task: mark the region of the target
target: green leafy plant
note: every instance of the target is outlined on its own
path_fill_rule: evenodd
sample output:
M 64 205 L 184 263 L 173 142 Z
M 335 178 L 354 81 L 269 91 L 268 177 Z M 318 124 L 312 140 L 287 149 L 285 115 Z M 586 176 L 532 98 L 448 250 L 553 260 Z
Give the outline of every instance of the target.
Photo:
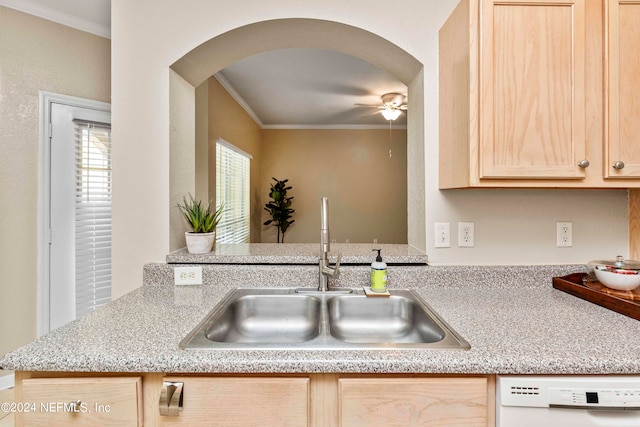
M 275 178 L 271 178 L 276 182 L 271 184 L 269 196 L 272 200 L 266 204 L 264 208 L 270 215 L 272 219 L 266 221 L 263 225 L 269 225 L 273 224 L 278 229 L 277 242 L 284 242 L 284 236 L 290 225 L 296 221 L 291 219 L 295 210 L 290 208 L 293 197 L 287 196 L 287 191 L 293 187 L 287 185 L 288 179 L 283 180 L 281 181 Z
M 184 195 L 182 204 L 178 203 L 177 207 L 179 208 L 183 216 L 194 233 L 207 233 L 215 231 L 217 226 L 220 221 L 223 212 L 224 204 L 222 204 L 215 210 L 212 209 L 211 200 L 205 207 L 200 200 L 196 201 L 192 195 L 188 193 L 188 198 Z

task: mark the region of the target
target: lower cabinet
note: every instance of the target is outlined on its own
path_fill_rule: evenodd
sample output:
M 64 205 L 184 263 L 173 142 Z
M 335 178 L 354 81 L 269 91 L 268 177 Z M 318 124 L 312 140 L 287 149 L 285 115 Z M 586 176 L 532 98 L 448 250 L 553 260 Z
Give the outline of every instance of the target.
M 413 426 L 434 427 L 445 426 L 468 427 L 483 427 L 494 426 L 494 378 L 484 376 L 426 376 L 311 374 L 303 377 L 179 377 L 164 377 L 164 384 L 179 384 L 182 392 L 182 410 L 173 411 L 173 416 L 161 416 L 163 426 L 258 426 L 365 427 L 408 427 Z
M 143 425 L 142 378 L 138 377 L 26 378 L 16 384 L 15 407 L 15 425 L 32 427 L 45 426 L 49 427 L 90 426 L 135 427 Z
M 16 426 L 150 426 L 299 427 L 422 426 L 491 427 L 495 425 L 495 376 L 383 375 L 347 374 L 252 375 L 170 375 L 158 373 L 124 374 L 89 374 L 30 372 L 16 372 L 16 402 L 37 406 L 38 411 L 16 411 Z

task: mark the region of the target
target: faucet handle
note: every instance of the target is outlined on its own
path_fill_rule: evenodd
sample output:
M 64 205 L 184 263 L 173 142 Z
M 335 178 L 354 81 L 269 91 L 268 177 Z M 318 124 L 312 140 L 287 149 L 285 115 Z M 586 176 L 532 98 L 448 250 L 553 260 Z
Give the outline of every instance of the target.
M 340 252 L 338 255 L 334 269 L 334 273 L 333 271 L 332 276 L 334 278 L 337 278 L 339 275 L 339 269 L 341 261 L 342 254 Z
M 339 270 L 342 254 L 338 254 L 338 257 L 335 265 L 332 268 L 330 265 L 325 265 L 325 266 L 321 268 L 321 274 L 331 278 L 338 278 L 340 273 Z M 328 264 L 328 260 L 327 263 Z
M 339 277 L 340 273 L 339 269 L 341 261 L 342 254 L 340 253 L 339 252 L 338 257 L 335 266 L 332 268 L 330 268 L 330 276 L 332 279 L 336 279 Z

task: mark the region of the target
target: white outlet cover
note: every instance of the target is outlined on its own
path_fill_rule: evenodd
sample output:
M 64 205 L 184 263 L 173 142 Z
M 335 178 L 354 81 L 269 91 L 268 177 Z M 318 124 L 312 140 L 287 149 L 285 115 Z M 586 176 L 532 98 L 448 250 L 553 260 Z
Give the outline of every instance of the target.
M 557 222 L 557 238 L 556 247 L 572 247 L 572 222 Z
M 474 247 L 474 222 L 458 222 L 458 247 Z
M 203 281 L 202 280 L 202 267 L 198 266 L 194 267 L 174 267 L 174 283 L 176 286 L 187 285 L 201 285 Z

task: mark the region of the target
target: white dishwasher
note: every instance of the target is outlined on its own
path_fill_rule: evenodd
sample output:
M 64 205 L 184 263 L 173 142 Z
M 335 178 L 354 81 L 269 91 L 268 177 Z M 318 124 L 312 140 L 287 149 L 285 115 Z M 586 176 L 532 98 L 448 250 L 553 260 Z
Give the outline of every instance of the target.
M 498 376 L 496 402 L 496 427 L 640 427 L 640 376 Z

